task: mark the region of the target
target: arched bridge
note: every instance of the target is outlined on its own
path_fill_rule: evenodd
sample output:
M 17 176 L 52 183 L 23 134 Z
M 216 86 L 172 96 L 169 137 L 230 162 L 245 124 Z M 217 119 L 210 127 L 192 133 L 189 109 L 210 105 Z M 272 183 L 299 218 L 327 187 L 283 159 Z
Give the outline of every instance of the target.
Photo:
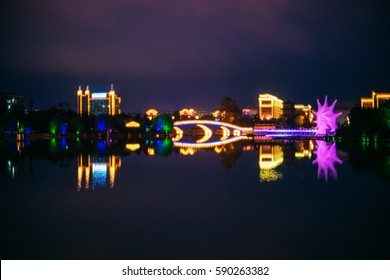
M 210 139 L 214 135 L 218 135 L 221 137 L 220 140 L 225 140 L 232 136 L 245 136 L 253 133 L 253 127 L 243 127 L 228 123 L 206 120 L 188 120 L 186 121 L 178 121 L 174 123 L 174 129 L 176 133 L 176 137 L 172 141 L 177 141 L 181 139 L 184 135 L 190 133 L 194 128 L 202 130 L 203 137 L 196 142 L 201 143 L 205 142 Z

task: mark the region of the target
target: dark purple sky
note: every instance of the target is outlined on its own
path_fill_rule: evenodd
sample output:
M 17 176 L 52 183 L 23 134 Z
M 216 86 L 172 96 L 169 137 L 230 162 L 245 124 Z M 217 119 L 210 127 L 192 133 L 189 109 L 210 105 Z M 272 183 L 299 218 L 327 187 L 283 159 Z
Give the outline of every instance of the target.
M 78 85 L 89 86 L 94 91 L 108 90 L 112 82 L 123 99 L 122 109 L 126 112 L 142 112 L 151 107 L 168 110 L 190 106 L 209 110 L 217 108 L 221 99 L 226 96 L 234 98 L 240 107 L 256 105 L 258 92 L 270 92 L 285 100 L 291 99 L 297 102 L 315 104 L 315 99 L 326 95 L 344 101 L 358 101 L 360 96 L 371 95 L 371 90 L 390 91 L 390 18 L 390 5 L 384 1 L 332 0 L 321 1 L 297 0 L 241 0 L 236 1 L 190 0 L 76 0 L 58 1 L 46 0 L 32 1 L 4 0 L 0 5 L 1 36 L 0 69 L 0 92 L 19 92 L 28 98 L 33 97 L 37 107 L 46 108 L 63 100 L 75 104 Z

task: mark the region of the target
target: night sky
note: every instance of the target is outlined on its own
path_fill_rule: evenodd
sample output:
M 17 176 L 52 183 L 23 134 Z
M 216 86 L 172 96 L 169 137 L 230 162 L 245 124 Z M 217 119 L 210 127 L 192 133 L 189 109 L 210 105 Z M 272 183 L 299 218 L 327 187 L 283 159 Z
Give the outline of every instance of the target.
M 44 109 L 63 101 L 70 102 L 75 110 L 77 88 L 89 85 L 92 91 L 108 91 L 111 83 L 123 99 L 122 108 L 125 112 L 143 112 L 152 106 L 163 111 L 191 107 L 210 110 L 218 108 L 221 99 L 226 96 L 234 98 L 240 107 L 256 106 L 258 93 L 269 92 L 284 100 L 315 104 L 315 99 L 325 95 L 344 101 L 358 102 L 361 96 L 370 96 L 372 90 L 390 92 L 389 72 L 390 60 L 390 1 L 327 0 L 323 1 L 297 0 L 243 0 L 239 1 L 187 0 L 75 0 L 58 1 L 46 0 L 33 1 L 5 0 L 0 3 L 0 32 L 1 36 L 0 69 L 0 92 L 16 92 L 33 99 L 35 107 Z

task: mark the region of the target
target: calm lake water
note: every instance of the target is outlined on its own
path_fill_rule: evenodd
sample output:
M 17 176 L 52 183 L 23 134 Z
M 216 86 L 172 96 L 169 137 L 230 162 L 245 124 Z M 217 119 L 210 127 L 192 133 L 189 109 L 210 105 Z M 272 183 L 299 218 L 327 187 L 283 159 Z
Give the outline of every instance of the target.
M 1 259 L 390 259 L 390 157 L 388 148 L 365 144 L 351 146 L 341 143 L 328 143 L 320 141 L 279 142 L 241 141 L 202 149 L 188 146 L 174 146 L 170 140 L 142 140 L 121 142 L 113 140 L 87 141 L 54 139 L 46 141 L 24 142 L 0 142 L 1 206 L 2 210 Z

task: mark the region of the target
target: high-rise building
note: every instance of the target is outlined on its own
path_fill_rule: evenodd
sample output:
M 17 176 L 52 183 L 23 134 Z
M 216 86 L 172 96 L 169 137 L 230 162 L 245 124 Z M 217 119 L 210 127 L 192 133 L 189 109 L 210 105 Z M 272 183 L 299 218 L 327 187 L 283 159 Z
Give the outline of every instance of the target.
M 283 113 L 283 101 L 275 96 L 271 95 L 271 94 L 266 93 L 264 94 L 259 94 L 258 98 L 259 104 L 259 116 L 260 120 L 264 120 L 277 119 L 281 118 Z
M 99 115 L 103 114 L 114 115 L 122 113 L 120 107 L 121 102 L 121 98 L 117 96 L 112 84 L 110 91 L 106 92 L 92 92 L 89 90 L 89 86 L 87 86 L 86 90 L 83 92 L 80 86 L 77 92 L 77 111 L 79 115 Z

